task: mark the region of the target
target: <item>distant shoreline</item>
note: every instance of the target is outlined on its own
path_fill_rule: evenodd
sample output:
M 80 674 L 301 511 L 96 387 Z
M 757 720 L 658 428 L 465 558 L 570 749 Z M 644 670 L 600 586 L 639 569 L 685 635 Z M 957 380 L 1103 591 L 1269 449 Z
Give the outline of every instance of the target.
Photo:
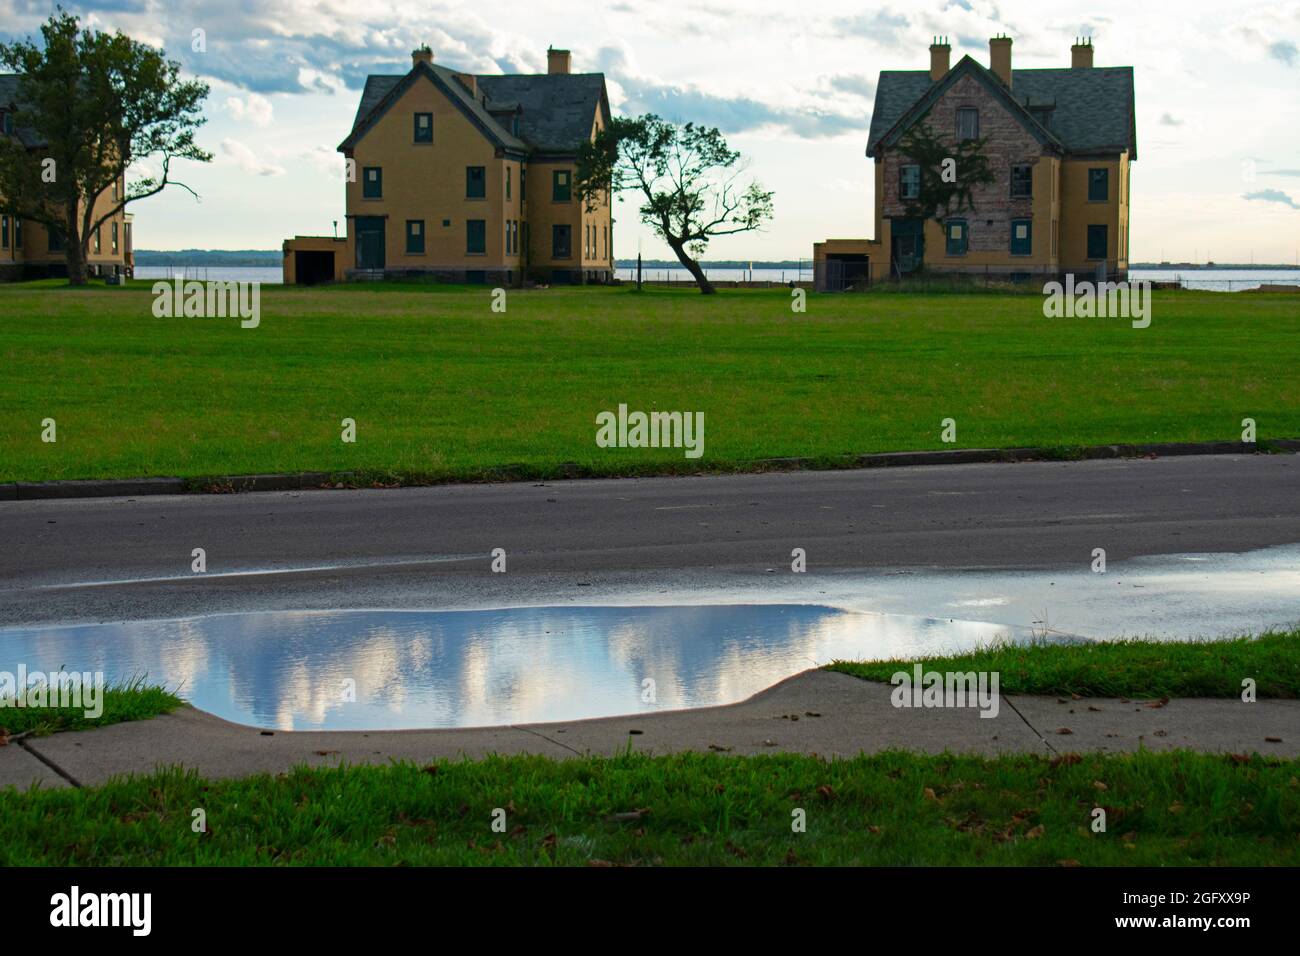
M 280 268 L 283 254 L 278 250 L 187 250 L 135 250 L 135 265 L 149 267 L 257 267 Z M 1157 263 L 1149 262 L 1133 262 L 1128 267 L 1135 270 L 1230 270 L 1267 271 L 1297 269 L 1298 265 L 1285 263 L 1265 264 L 1246 264 L 1222 262 L 1203 264 L 1180 262 Z M 706 260 L 700 264 L 706 269 L 795 269 L 811 267 L 811 258 L 779 260 Z M 676 260 L 643 259 L 642 268 L 659 270 L 683 267 Z M 616 269 L 636 268 L 636 259 L 616 259 Z

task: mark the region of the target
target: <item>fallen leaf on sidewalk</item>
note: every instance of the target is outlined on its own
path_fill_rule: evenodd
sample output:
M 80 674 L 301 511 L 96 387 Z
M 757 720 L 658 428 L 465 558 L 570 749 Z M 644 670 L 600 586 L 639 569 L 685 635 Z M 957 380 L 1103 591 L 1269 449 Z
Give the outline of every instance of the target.
M 1152 709 L 1162 708 L 1168 704 L 1171 699 L 1168 697 L 1164 697 L 1157 701 L 1149 701 L 1142 706 Z
M 1057 735 L 1069 735 L 1073 733 L 1071 729 L 1067 727 L 1061 727 L 1056 730 Z

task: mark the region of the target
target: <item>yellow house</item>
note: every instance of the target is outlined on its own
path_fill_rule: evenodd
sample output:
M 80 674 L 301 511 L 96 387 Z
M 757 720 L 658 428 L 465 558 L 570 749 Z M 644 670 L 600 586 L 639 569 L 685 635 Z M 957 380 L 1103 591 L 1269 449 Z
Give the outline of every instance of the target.
M 1073 45 L 1071 68 L 1012 70 L 1012 39 L 991 38 L 989 69 L 967 56 L 950 69 L 951 48 L 944 38 L 932 44 L 930 71 L 883 71 L 879 77 L 867 151 L 875 166 L 875 239 L 831 239 L 814 245 L 815 278 L 819 290 L 839 290 L 918 272 L 993 275 L 1012 280 L 1075 273 L 1121 275 L 1127 272 L 1129 256 L 1129 164 L 1137 159 L 1132 67 L 1094 68 L 1091 40 Z M 908 215 L 908 205 L 919 194 L 920 169 L 899 145 L 907 131 L 921 121 L 943 141 L 985 140 L 982 150 L 995 179 L 972 188 L 972 208 L 930 219 Z
M 67 276 L 67 261 L 63 236 L 40 223 L 14 215 L 0 204 L 0 280 Z M 87 262 L 89 274 L 101 276 L 116 275 L 130 276 L 133 271 L 132 216 L 120 210 L 102 224 L 91 237 Z M 37 151 L 43 146 L 32 129 L 22 126 L 18 90 L 20 77 L 15 74 L 0 74 L 0 136 L 15 139 L 31 152 Z M 96 219 L 118 203 L 125 187 L 124 179 L 120 179 L 96 199 L 94 214 Z
M 284 243 L 284 281 L 294 283 L 422 275 L 443 281 L 517 285 L 527 279 L 547 283 L 605 282 L 614 274 L 611 209 L 607 195 L 594 205 L 580 200 L 573 180 L 578 149 L 609 122 L 610 112 L 603 74 L 572 74 L 569 51 L 548 49 L 548 72 L 543 75 L 471 75 L 435 65 L 433 52 L 425 46 L 412 52 L 412 67 L 405 75 L 372 75 L 367 79 L 352 129 L 339 148 L 346 158 L 346 236 L 341 238 L 299 236 Z

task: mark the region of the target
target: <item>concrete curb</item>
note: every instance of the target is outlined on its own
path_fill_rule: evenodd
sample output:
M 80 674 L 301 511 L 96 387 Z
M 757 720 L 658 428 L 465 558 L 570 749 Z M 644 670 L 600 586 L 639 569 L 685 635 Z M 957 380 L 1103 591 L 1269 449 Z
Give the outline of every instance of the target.
M 1263 754 L 1291 760 L 1300 755 L 1300 700 L 1269 700 L 1246 706 L 1236 699 L 1174 699 L 1159 703 L 1125 699 L 1002 696 L 998 714 L 985 720 L 975 708 L 900 709 L 892 705 L 893 685 L 815 669 L 796 674 L 740 702 L 712 707 L 558 722 L 425 730 L 271 731 L 233 723 L 189 706 L 151 719 L 30 739 L 21 747 L 0 749 L 0 785 L 26 786 L 39 774 L 48 786 L 101 784 L 115 776 L 150 773 L 160 766 L 190 766 L 207 778 L 237 778 L 259 773 L 284 773 L 301 766 L 316 767 L 440 759 L 480 759 L 490 754 L 535 754 L 557 759 L 587 756 L 615 757 L 633 749 L 644 754 L 727 753 L 738 756 L 791 752 L 830 758 L 894 750 L 925 753 L 1034 754 L 1050 759 L 1064 753 L 1192 750 L 1206 753 Z M 21 749 L 40 759 L 43 767 L 14 752 Z M 43 773 L 46 767 L 58 772 L 59 780 Z
M 1272 452 L 1300 453 L 1300 439 L 1270 439 L 1258 444 L 1230 441 L 1096 445 L 1063 449 L 1044 447 L 959 449 L 877 453 L 822 459 L 799 457 L 756 459 L 742 463 L 757 471 L 838 469 L 1042 461 L 1061 461 L 1206 455 L 1257 454 Z M 326 488 L 332 478 L 348 479 L 350 473 L 301 472 L 227 476 L 189 479 L 174 477 L 69 480 L 0 483 L 0 501 L 159 495 L 231 493 L 299 490 Z M 603 477 L 584 473 L 580 466 L 569 463 L 560 466 L 562 479 L 589 479 Z M 464 483 L 467 479 L 459 479 L 451 483 Z
M 1007 463 L 1037 461 L 1060 461 L 1205 455 L 1258 454 L 1278 451 L 1292 453 L 1300 452 L 1300 439 L 1274 439 L 1258 444 L 1228 441 L 1181 443 L 1118 444 L 1074 447 L 1068 449 L 1040 447 L 963 449 L 905 452 L 876 453 L 844 457 L 847 467 L 871 468 L 876 467 L 982 463 Z M 818 467 L 818 460 L 805 458 L 756 459 L 752 464 L 774 468 L 804 469 Z

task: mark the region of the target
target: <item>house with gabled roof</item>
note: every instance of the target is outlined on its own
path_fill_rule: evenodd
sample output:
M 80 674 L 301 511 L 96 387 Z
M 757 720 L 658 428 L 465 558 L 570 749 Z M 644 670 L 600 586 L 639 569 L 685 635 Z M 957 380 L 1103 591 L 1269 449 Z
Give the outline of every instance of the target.
M 18 196 L 8 203 L 0 196 L 0 281 L 30 278 L 65 277 L 68 272 L 66 242 L 61 232 L 22 215 L 23 204 Z M 88 273 L 93 276 L 131 276 L 134 266 L 132 243 L 133 216 L 119 209 L 106 219 L 91 236 L 87 259 Z M 47 145 L 33 128 L 24 121 L 20 74 L 0 74 L 0 136 L 21 146 L 36 157 L 41 157 Z M 125 177 L 120 177 L 94 201 L 94 216 L 97 220 L 118 204 L 125 191 Z
M 346 234 L 342 237 L 297 237 L 284 243 L 284 276 L 287 283 L 419 275 L 443 281 L 515 285 L 527 280 L 566 284 L 607 281 L 613 276 L 613 236 L 609 196 L 587 203 L 579 198 L 574 181 L 578 150 L 611 120 L 603 73 L 573 74 L 568 50 L 549 49 L 546 75 L 472 75 L 437 65 L 428 46 L 413 51 L 411 70 L 403 74 L 368 76 L 351 130 L 339 146 L 346 165 Z
M 875 162 L 875 239 L 830 239 L 813 246 L 817 288 L 838 290 L 917 273 L 972 273 L 1010 279 L 1078 273 L 1126 274 L 1129 254 L 1129 166 L 1137 157 L 1133 67 L 1095 67 L 1091 39 L 1074 43 L 1070 68 L 1012 70 L 1012 39 L 992 37 L 988 68 L 967 55 L 950 69 L 951 47 L 944 38 L 934 40 L 929 71 L 882 71 L 879 76 L 866 153 Z M 994 181 L 972 187 L 969 207 L 922 219 L 914 215 L 921 179 L 919 166 L 901 147 L 908 130 L 923 122 L 936 138 L 951 143 L 980 139 Z

